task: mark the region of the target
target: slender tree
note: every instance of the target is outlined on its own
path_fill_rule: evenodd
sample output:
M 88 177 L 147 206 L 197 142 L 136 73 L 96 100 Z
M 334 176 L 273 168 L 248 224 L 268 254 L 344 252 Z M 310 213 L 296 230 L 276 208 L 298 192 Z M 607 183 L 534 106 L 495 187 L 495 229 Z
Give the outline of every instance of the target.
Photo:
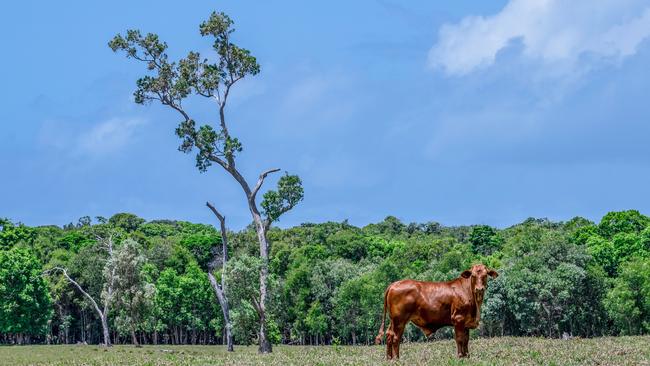
M 232 325 L 230 319 L 229 303 L 226 294 L 226 269 L 228 257 L 227 246 L 227 233 L 225 221 L 225 217 L 210 202 L 206 202 L 207 207 L 212 211 L 219 221 L 220 225 L 221 239 L 222 248 L 220 257 L 216 249 L 213 260 L 209 264 L 207 270 L 207 274 L 211 285 L 216 295 L 222 309 L 226 334 L 226 339 L 227 349 L 230 353 L 234 351 L 232 331 Z M 218 283 L 213 273 L 219 263 L 220 261 L 222 267 L 221 278 L 221 282 Z
M 104 346 L 109 347 L 111 346 L 110 336 L 108 322 L 108 316 L 115 292 L 114 293 L 115 286 L 116 268 L 114 265 L 114 244 L 112 235 L 108 235 L 107 239 L 97 238 L 105 248 L 108 254 L 104 271 L 105 282 L 102 291 L 100 300 L 102 308 L 98 303 L 81 285 L 70 276 L 66 268 L 60 267 L 54 267 L 46 271 L 46 274 L 58 272 L 62 273 L 66 280 L 77 288 L 87 300 L 91 303 L 101 322 L 103 334 Z
M 139 30 L 128 30 L 125 36 L 118 34 L 108 43 L 111 50 L 125 52 L 126 56 L 145 63 L 151 73 L 137 80 L 137 88 L 134 94 L 136 103 L 143 104 L 156 101 L 171 108 L 180 114 L 182 120 L 176 129 L 177 136 L 182 140 L 179 150 L 188 153 L 196 149 L 196 167 L 203 173 L 213 164 L 219 165 L 241 186 L 255 226 L 259 243 L 259 254 L 262 261 L 259 278 L 260 296 L 253 301 L 260 319 L 259 338 L 259 352 L 264 353 L 272 352 L 272 348 L 267 336 L 267 295 L 269 243 L 267 233 L 272 222 L 277 221 L 281 215 L 290 210 L 303 198 L 302 184 L 298 176 L 287 174 L 281 177 L 276 191 L 271 190 L 264 194 L 261 212 L 257 203 L 257 195 L 268 175 L 281 169 L 269 169 L 260 174 L 255 186 L 251 186 L 236 165 L 236 156 L 243 148 L 239 140 L 229 132 L 225 114 L 225 110 L 231 89 L 241 79 L 259 74 L 260 66 L 248 50 L 239 47 L 231 42 L 231 36 L 234 31 L 233 22 L 226 14 L 213 12 L 207 21 L 200 25 L 200 35 L 214 38 L 213 48 L 217 55 L 216 62 L 210 62 L 195 52 L 189 52 L 188 56 L 176 62 L 170 62 L 166 53 L 167 45 L 155 34 L 149 33 L 143 36 Z M 215 127 L 209 124 L 197 126 L 197 122 L 184 107 L 182 101 L 191 96 L 204 97 L 217 103 L 219 119 Z
M 129 238 L 124 240 L 114 256 L 111 270 L 114 270 L 115 276 L 115 307 L 117 311 L 117 315 L 115 323 L 119 325 L 118 330 L 122 332 L 128 330 L 131 336 L 132 344 L 137 347 L 141 347 L 136 334 L 137 328 L 141 326 L 148 309 L 152 306 L 154 292 L 153 285 L 146 282 L 142 272 L 142 268 L 146 260 L 142 254 L 137 242 Z

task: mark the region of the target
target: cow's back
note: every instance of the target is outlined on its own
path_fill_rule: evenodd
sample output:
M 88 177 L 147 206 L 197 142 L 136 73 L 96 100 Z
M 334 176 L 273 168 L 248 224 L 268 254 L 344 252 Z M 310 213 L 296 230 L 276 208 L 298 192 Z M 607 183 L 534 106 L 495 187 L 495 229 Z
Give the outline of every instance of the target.
M 411 280 L 402 280 L 393 283 L 389 286 L 387 294 L 388 308 L 391 319 L 396 318 L 412 321 L 421 328 L 433 331 L 445 325 L 451 325 L 451 309 L 458 296 L 455 281 L 443 282 L 430 282 Z

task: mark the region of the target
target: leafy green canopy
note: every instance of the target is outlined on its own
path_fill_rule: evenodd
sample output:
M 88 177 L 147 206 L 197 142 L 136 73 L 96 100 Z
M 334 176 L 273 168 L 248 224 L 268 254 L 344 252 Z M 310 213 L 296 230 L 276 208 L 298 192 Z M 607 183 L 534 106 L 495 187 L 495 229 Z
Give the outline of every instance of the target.
M 35 238 L 36 234 L 33 228 L 30 228 L 22 224 L 16 225 L 9 220 L 0 218 L 0 250 L 11 248 L 15 243 L 21 242 L 27 244 L 31 244 Z
M 452 279 L 473 263 L 482 262 L 497 270 L 501 276 L 490 282 L 482 313 L 481 335 L 499 335 L 560 337 L 565 333 L 585 337 L 608 335 L 650 333 L 650 304 L 648 226 L 623 225 L 606 237 L 601 234 L 599 225 L 577 218 L 565 223 L 532 218 L 504 230 L 477 226 L 446 227 L 438 224 L 405 224 L 395 217 L 387 217 L 384 221 L 357 228 L 346 222 L 309 223 L 286 229 L 273 228 L 268 232 L 271 242 L 269 285 L 271 300 L 266 321 L 273 342 L 310 344 L 365 343 L 373 339 L 378 329 L 384 289 L 393 281 L 405 278 L 434 281 Z M 218 239 L 217 231 L 212 226 L 169 220 L 155 220 L 140 225 L 132 232 L 121 231 L 116 241 L 117 289 L 119 295 L 112 304 L 110 326 L 128 342 L 131 326 L 149 343 L 156 334 L 160 343 L 222 342 L 223 319 L 202 266 L 209 257 L 209 249 Z M 11 282 L 1 290 L 2 316 L 16 316 L 0 330 L 0 336 L 12 336 L 7 326 L 37 319 L 41 314 L 52 322 L 45 330 L 53 342 L 74 342 L 99 325 L 89 304 L 65 282 L 52 282 L 49 289 L 51 305 L 37 306 L 32 300 L 48 292 L 39 281 L 40 267 L 64 266 L 93 297 L 99 298 L 104 290 L 106 250 L 95 240 L 78 249 L 61 241 L 62 237 L 92 237 L 91 233 L 105 231 L 105 224 L 72 226 L 65 229 L 50 227 L 22 228 L 37 233 L 29 245 L 19 238 L 7 243 L 11 249 L 0 252 L 0 287 Z M 226 269 L 234 337 L 238 344 L 256 343 L 259 324 L 255 306 L 258 289 L 260 262 L 255 230 L 250 227 L 242 231 L 229 233 L 229 262 Z M 36 325 L 19 325 L 25 334 L 42 335 L 43 329 Z M 424 340 L 418 328 L 409 327 L 406 334 L 412 340 Z M 101 334 L 90 332 L 87 339 L 98 343 Z M 23 270 L 37 276 L 14 277 Z M 14 288 L 30 297 L 15 296 Z M 446 330 L 440 330 L 437 337 L 446 337 Z M 218 269 L 214 274 L 218 279 L 224 274 Z
M 51 301 L 46 282 L 41 275 L 42 269 L 36 257 L 26 247 L 16 246 L 9 250 L 0 252 L 0 333 L 42 335 L 47 331 L 47 323 L 52 314 Z

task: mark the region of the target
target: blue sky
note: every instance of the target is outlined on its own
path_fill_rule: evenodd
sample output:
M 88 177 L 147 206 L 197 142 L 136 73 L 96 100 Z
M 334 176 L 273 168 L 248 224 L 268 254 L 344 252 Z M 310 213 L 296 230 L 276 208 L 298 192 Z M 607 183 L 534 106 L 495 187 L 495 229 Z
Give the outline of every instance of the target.
M 198 24 L 214 10 L 226 11 L 236 22 L 235 42 L 253 52 L 263 68 L 259 75 L 238 85 L 227 109 L 232 132 L 245 144 L 239 165 L 251 181 L 264 169 L 276 167 L 302 176 L 306 200 L 280 220 L 279 226 L 347 219 L 359 226 L 394 215 L 406 222 L 436 221 L 449 225 L 481 223 L 504 227 L 531 216 L 565 220 L 577 215 L 597 220 L 607 211 L 633 208 L 650 212 L 649 74 L 650 50 L 650 2 L 630 0 L 576 1 L 543 0 L 469 1 L 347 1 L 311 2 L 195 1 L 182 6 L 176 1 L 47 2 L 39 1 L 4 2 L 0 11 L 2 127 L 0 131 L 0 193 L 0 215 L 31 225 L 65 224 L 85 215 L 109 216 L 117 212 L 131 212 L 147 219 L 167 218 L 209 223 L 215 221 L 203 203 L 210 199 L 227 215 L 231 228 L 239 229 L 251 221 L 240 188 L 216 167 L 201 175 L 194 166 L 193 156 L 178 152 L 174 130 L 179 117 L 159 105 L 141 106 L 132 103 L 133 82 L 145 72 L 143 66 L 111 52 L 106 45 L 112 36 L 129 28 L 158 33 L 169 45 L 173 59 L 192 49 L 209 55 L 211 42 L 198 35 Z M 216 119 L 214 105 L 194 103 L 190 106 L 206 122 Z

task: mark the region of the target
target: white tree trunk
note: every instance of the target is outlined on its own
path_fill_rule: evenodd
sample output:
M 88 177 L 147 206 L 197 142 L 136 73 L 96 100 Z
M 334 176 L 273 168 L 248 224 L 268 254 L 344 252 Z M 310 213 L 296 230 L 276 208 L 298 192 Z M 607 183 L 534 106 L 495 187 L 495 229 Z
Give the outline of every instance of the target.
M 210 272 L 208 272 L 208 277 L 222 309 L 224 320 L 226 344 L 227 344 L 227 349 L 230 353 L 234 351 L 233 339 L 232 334 L 232 326 L 229 317 L 229 307 L 227 299 L 225 295 L 222 290 L 218 284 L 214 275 Z
M 69 276 L 66 269 L 56 267 L 55 269 L 61 270 L 64 275 L 68 281 L 74 285 L 91 303 L 99 318 L 100 318 L 103 330 L 104 346 L 109 347 L 111 346 L 107 317 L 107 309 L 106 305 L 104 312 L 100 309 L 96 301 L 73 279 Z
M 218 284 L 212 272 L 213 266 L 216 262 L 217 258 L 214 259 L 212 263 L 208 265 L 208 278 L 215 293 L 222 309 L 226 334 L 225 335 L 228 352 L 234 352 L 234 346 L 232 332 L 232 325 L 229 316 L 229 306 L 226 294 L 226 267 L 228 258 L 227 237 L 227 231 L 225 222 L 225 218 L 211 203 L 207 202 L 206 204 L 213 212 L 220 222 L 220 229 L 222 241 L 222 266 L 221 285 Z

